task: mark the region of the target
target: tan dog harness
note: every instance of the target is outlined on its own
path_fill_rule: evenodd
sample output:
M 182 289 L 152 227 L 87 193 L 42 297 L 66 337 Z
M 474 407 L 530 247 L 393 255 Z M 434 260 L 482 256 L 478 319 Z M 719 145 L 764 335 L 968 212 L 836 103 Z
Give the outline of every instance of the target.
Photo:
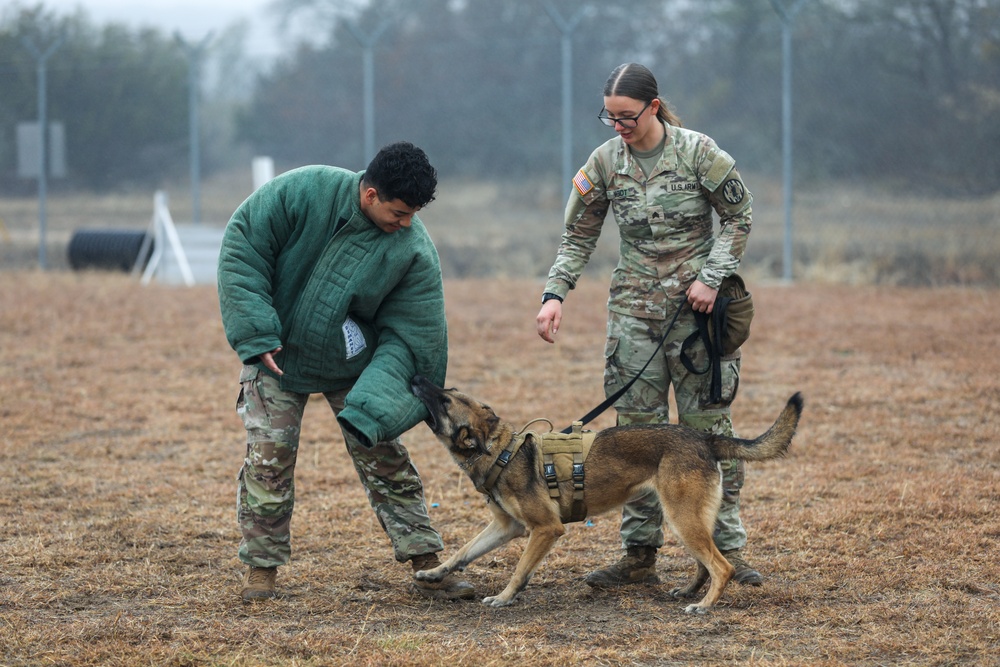
M 541 435 L 541 445 L 543 474 L 546 480 L 551 498 L 558 499 L 560 495 L 558 482 L 573 481 L 573 494 L 572 503 L 567 510 L 561 505 L 561 523 L 569 523 L 581 521 L 587 517 L 587 509 L 584 500 L 585 462 L 596 436 L 596 432 L 582 429 L 582 421 L 573 422 L 570 433 L 545 433 Z
M 547 432 L 540 434 L 530 431 L 515 434 L 511 441 L 497 459 L 483 483 L 476 491 L 487 494 L 494 486 L 502 471 L 524 443 L 530 438 L 538 442 L 541 453 L 541 471 L 547 483 L 550 497 L 556 500 L 560 497 L 559 482 L 573 481 L 573 502 L 567 506 L 560 504 L 561 523 L 570 523 L 584 520 L 588 514 L 584 500 L 585 462 L 596 436 L 596 432 L 583 430 L 581 421 L 573 422 L 570 433 Z

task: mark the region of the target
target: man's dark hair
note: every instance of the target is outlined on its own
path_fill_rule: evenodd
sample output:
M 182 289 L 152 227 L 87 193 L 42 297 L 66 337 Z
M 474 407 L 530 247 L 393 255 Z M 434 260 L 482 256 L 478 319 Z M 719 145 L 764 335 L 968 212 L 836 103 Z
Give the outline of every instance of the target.
M 397 142 L 383 147 L 372 160 L 363 175 L 363 182 L 366 186 L 374 188 L 382 202 L 398 199 L 413 208 L 421 208 L 434 199 L 437 182 L 436 170 L 432 166 L 423 150 L 408 142 Z

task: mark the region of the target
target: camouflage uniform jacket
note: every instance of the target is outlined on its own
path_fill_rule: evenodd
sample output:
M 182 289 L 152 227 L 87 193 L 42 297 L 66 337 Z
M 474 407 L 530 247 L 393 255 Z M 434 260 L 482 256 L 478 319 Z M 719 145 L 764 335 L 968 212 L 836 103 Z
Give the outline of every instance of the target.
M 259 188 L 235 211 L 225 230 L 218 267 L 218 289 L 222 319 L 227 339 L 244 363 L 254 364 L 265 370 L 258 355 L 283 346 L 274 359 L 284 373 L 279 380 L 282 390 L 304 394 L 351 389 L 339 418 L 374 443 L 394 438 L 426 418 L 426 410 L 409 389 L 412 377 L 418 373 L 442 385 L 447 365 L 447 335 L 441 272 L 438 254 L 422 222 L 414 215 L 411 226 L 390 234 L 379 229 L 361 213 L 359 188 L 362 174 L 327 166 L 309 166 L 286 172 Z
M 648 179 L 619 136 L 598 147 L 575 177 L 565 213 L 566 228 L 544 291 L 563 297 L 574 288 L 597 243 L 609 207 L 620 229 L 620 258 L 612 278 L 608 309 L 641 318 L 665 319 L 695 278 L 716 289 L 724 278 L 736 271 L 743 255 L 751 225 L 751 194 L 745 189 L 732 157 L 720 149 L 711 138 L 701 133 L 664 124 L 666 136 L 663 154 Z M 721 229 L 717 238 L 713 233 L 713 209 L 719 214 Z

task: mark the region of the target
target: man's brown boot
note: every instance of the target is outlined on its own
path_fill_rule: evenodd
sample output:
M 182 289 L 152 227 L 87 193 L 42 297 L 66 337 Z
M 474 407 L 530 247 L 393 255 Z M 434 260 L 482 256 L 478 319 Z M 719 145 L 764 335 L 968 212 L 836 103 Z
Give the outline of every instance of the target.
M 735 569 L 733 580 L 740 584 L 757 586 L 761 586 L 763 582 L 763 578 L 761 574 L 749 565 L 749 564 L 744 558 L 740 549 L 735 549 L 721 552 Z
M 646 546 L 629 546 L 624 556 L 616 563 L 609 567 L 591 572 L 585 579 L 585 583 L 596 588 L 613 588 L 625 585 L 644 583 L 659 583 L 659 579 L 656 573 L 656 558 L 657 548 Z
M 267 598 L 272 598 L 276 596 L 275 587 L 277 567 L 249 567 L 245 573 L 242 582 L 241 596 L 244 601 Z
M 447 600 L 470 599 L 475 595 L 473 585 L 451 573 L 438 582 L 421 581 L 414 579 L 410 587 L 424 597 Z M 436 552 L 414 556 L 410 561 L 414 572 L 433 569 L 439 566 L 441 562 Z

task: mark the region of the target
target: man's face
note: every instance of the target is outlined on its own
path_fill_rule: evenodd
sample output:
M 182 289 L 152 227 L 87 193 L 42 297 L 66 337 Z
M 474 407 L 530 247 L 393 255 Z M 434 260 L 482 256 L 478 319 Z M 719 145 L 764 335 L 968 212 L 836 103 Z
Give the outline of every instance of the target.
M 361 209 L 363 214 L 385 233 L 394 233 L 400 229 L 411 225 L 413 215 L 418 211 L 419 207 L 413 208 L 398 199 L 383 202 L 379 198 L 377 191 L 373 188 L 364 188 L 361 193 Z

